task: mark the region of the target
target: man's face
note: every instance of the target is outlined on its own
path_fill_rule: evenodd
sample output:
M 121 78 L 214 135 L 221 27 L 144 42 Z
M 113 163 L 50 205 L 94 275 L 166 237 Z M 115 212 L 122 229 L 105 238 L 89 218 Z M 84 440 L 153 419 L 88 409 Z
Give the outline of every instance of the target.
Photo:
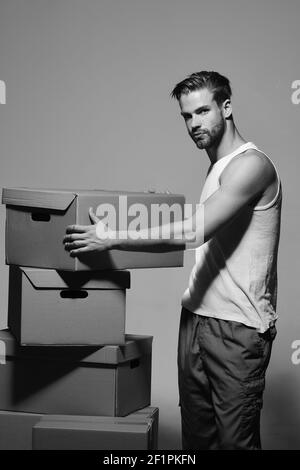
M 225 118 L 223 115 L 222 110 L 213 98 L 213 93 L 206 88 L 198 90 L 180 96 L 179 103 L 181 110 L 181 114 L 184 118 L 189 134 L 196 144 L 199 149 L 208 149 L 217 144 L 221 139 L 224 133 L 225 127 Z

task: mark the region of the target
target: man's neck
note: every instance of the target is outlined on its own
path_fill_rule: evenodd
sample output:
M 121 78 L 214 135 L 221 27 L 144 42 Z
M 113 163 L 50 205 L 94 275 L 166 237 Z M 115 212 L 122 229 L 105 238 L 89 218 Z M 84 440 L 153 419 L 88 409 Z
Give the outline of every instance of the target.
M 233 152 L 242 145 L 246 143 L 246 141 L 239 133 L 234 124 L 229 128 L 227 128 L 220 142 L 216 146 L 206 150 L 209 158 L 212 164 L 216 163 L 219 160 L 225 156 Z

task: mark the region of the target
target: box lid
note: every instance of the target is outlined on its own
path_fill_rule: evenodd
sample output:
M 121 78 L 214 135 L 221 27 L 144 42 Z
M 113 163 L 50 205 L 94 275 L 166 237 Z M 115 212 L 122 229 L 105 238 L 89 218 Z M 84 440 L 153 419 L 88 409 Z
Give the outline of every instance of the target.
M 77 289 L 84 289 L 88 290 L 93 289 L 126 289 L 130 288 L 130 272 L 127 270 L 92 271 L 81 271 L 75 272 L 59 271 L 48 269 L 39 269 L 23 267 L 20 267 L 21 270 L 36 289 L 64 289 L 68 288 Z
M 179 194 L 170 194 L 145 191 L 106 190 L 97 189 L 93 190 L 75 189 L 69 189 L 65 190 L 59 189 L 25 188 L 3 188 L 2 193 L 2 203 L 8 205 L 12 205 L 30 207 L 35 207 L 62 211 L 66 210 L 74 199 L 79 196 L 104 196 L 137 195 L 142 195 L 144 196 L 148 194 L 152 198 L 160 200 L 161 198 L 178 197 L 182 199 L 184 197 Z
M 61 211 L 65 211 L 76 197 L 76 194 L 70 191 L 33 189 L 25 188 L 3 188 L 2 193 L 2 204 L 19 206 L 41 208 L 56 210 Z
M 8 329 L 0 330 L 0 353 L 2 358 L 0 367 L 5 366 L 5 361 L 9 358 L 13 357 L 24 358 L 28 358 L 42 360 L 52 360 L 70 362 L 74 362 L 99 364 L 115 365 L 137 359 L 147 354 L 151 354 L 153 337 L 142 335 L 125 335 L 125 345 L 88 346 L 20 346 Z

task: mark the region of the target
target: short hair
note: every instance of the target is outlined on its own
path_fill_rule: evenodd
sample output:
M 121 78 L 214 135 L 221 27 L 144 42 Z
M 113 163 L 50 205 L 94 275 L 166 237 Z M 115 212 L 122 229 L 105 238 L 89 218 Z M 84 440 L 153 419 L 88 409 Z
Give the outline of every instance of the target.
M 205 88 L 209 89 L 213 93 L 213 97 L 219 107 L 226 99 L 230 99 L 232 92 L 230 82 L 226 77 L 222 75 L 217 72 L 211 71 L 200 71 L 202 72 L 197 72 L 190 75 L 175 86 L 171 93 L 171 97 L 176 98 L 178 101 L 183 94 L 188 94 L 193 91 L 199 90 Z

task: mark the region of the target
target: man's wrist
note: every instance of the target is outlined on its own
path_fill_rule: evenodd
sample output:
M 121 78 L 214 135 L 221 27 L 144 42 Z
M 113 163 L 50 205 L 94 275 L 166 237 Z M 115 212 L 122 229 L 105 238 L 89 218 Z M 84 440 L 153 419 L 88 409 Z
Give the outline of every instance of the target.
M 108 245 L 108 249 L 116 249 L 120 248 L 120 240 L 117 239 L 117 232 L 114 232 L 115 236 L 113 237 L 108 237 L 107 241 Z

